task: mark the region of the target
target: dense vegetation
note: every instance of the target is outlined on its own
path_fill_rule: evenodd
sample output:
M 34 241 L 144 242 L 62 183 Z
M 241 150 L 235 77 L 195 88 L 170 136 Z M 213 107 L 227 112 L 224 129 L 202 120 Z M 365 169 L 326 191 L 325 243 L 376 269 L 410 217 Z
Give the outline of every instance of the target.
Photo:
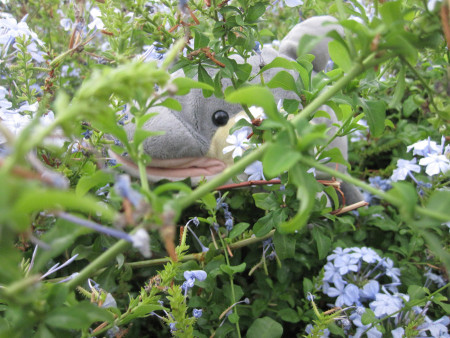
M 185 337 L 290 337 L 295 336 L 448 337 L 450 193 L 448 189 L 450 168 L 449 123 L 450 117 L 450 6 L 448 1 L 238 0 L 161 0 L 90 0 L 13 0 L 0 2 L 0 182 L 0 336 L 19 337 L 154 337 L 174 336 Z M 142 143 L 154 134 L 143 127 L 156 106 L 179 109 L 173 94 L 184 95 L 194 88 L 241 105 L 249 115 L 264 112 L 266 118 L 259 126 L 241 120 L 230 132 L 229 145 L 236 163 L 217 177 L 192 187 L 189 181 L 149 183 L 144 167 L 151 162 Z M 330 53 L 332 61 L 324 72 L 312 73 L 311 38 L 302 40 L 297 61 L 281 62 L 276 66 L 300 73 L 296 78 L 281 69 L 276 82 L 248 86 L 251 76 L 248 65 L 232 62 L 236 55 L 246 59 L 270 45 L 277 49 L 280 40 L 299 22 L 313 16 L 326 14 L 336 17 L 346 34 L 331 33 Z M 339 189 L 332 177 L 361 189 L 368 207 L 330 208 L 329 198 L 338 206 Z M 349 136 L 349 175 L 325 166 L 327 159 L 347 165 L 341 154 L 325 147 L 336 136 Z M 327 135 L 324 126 L 308 124 L 324 103 L 334 110 L 338 118 L 338 135 Z M 271 184 L 218 191 L 217 187 L 232 179 L 240 187 L 236 177 L 245 170 L 254 181 Z M 129 177 L 107 150 L 126 155 L 138 166 L 138 177 Z M 294 93 L 299 99 L 278 104 L 269 89 L 279 86 Z M 252 128 L 245 146 L 238 145 L 236 132 L 241 128 Z M 312 168 L 328 174 L 328 182 L 317 183 Z M 129 139 L 123 126 L 135 124 L 137 129 Z M 183 69 L 186 77 L 170 77 L 177 69 Z M 219 84 L 226 78 L 234 85 L 226 89 Z

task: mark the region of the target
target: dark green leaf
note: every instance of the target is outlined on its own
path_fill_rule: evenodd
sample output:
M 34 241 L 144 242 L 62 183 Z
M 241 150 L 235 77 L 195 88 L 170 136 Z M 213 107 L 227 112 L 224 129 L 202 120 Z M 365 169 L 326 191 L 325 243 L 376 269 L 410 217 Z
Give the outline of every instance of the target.
M 277 231 L 276 231 L 274 235 L 273 240 L 275 246 L 276 252 L 280 260 L 283 260 L 287 258 L 293 258 L 295 255 L 295 250 L 296 240 L 295 236 L 282 234 Z
M 243 233 L 250 225 L 251 224 L 242 222 L 237 224 L 236 224 L 230 232 L 228 236 L 228 238 L 232 239 L 237 237 Z
M 254 321 L 248 330 L 247 334 L 247 338 L 277 338 L 282 336 L 283 332 L 283 328 L 281 324 L 275 321 L 269 317 L 262 317 L 264 318 L 259 318 Z
M 331 249 L 331 239 L 322 232 L 318 227 L 314 227 L 312 231 L 312 235 L 314 240 L 316 243 L 318 253 L 318 257 L 319 259 L 323 259 L 327 256 Z
M 278 314 L 282 319 L 284 321 L 292 323 L 296 323 L 300 321 L 300 318 L 297 312 L 294 310 L 290 308 L 284 308 L 279 311 Z
M 106 310 L 86 301 L 85 301 L 70 307 L 63 307 L 57 308 L 48 314 L 45 321 L 47 325 L 59 328 L 80 330 L 78 329 L 86 329 L 90 327 L 92 323 L 101 321 L 110 322 L 114 320 L 113 314 Z
M 384 131 L 385 127 L 385 123 L 384 123 L 386 116 L 386 106 L 385 102 L 380 100 L 381 101 L 365 101 L 365 106 L 363 106 L 364 111 L 366 116 L 370 131 L 373 137 L 378 137 L 382 135 Z

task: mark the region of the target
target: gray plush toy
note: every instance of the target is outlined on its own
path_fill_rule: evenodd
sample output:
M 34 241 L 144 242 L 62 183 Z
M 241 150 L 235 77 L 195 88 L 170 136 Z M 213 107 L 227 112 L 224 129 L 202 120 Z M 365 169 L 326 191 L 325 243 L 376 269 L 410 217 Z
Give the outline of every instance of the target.
M 188 95 L 176 97 L 182 106 L 182 111 L 176 111 L 163 107 L 157 107 L 151 111 L 159 113 L 147 121 L 143 129 L 154 131 L 165 131 L 164 135 L 151 137 L 145 140 L 144 147 L 146 153 L 153 159 L 147 169 L 148 176 L 151 181 L 157 181 L 163 178 L 179 180 L 190 176 L 194 182 L 203 177 L 207 178 L 218 174 L 233 162 L 230 154 L 224 155 L 222 150 L 226 145 L 225 140 L 231 127 L 235 122 L 236 115 L 242 111 L 242 107 L 236 104 L 232 104 L 213 96 L 205 98 L 200 89 L 192 89 Z M 261 63 L 268 64 L 276 57 L 283 57 L 295 61 L 300 38 L 306 34 L 324 37 L 310 53 L 314 55 L 313 68 L 314 72 L 318 72 L 324 69 L 329 59 L 328 48 L 330 38 L 324 36 L 332 30 L 336 30 L 342 35 L 342 28 L 335 24 L 325 24 L 336 22 L 335 18 L 328 16 L 312 17 L 296 25 L 280 43 L 279 51 L 265 46 L 260 54 L 251 56 L 247 61 L 252 67 L 252 75 L 259 73 Z M 342 188 L 348 205 L 361 200 L 360 194 L 354 187 L 343 184 Z M 273 90 L 276 101 L 283 99 L 299 99 L 294 93 L 278 88 Z M 338 147 L 346 159 L 347 155 L 347 138 L 337 138 L 330 144 L 329 148 Z M 137 168 L 127 158 L 117 157 L 127 171 L 137 175 Z M 327 119 L 311 121 L 315 123 L 326 123 L 331 127 L 332 123 L 337 122 L 334 112 L 328 107 L 323 106 L 321 110 L 325 110 L 331 115 L 331 121 Z M 273 68 L 264 73 L 264 80 L 268 81 L 281 69 Z M 134 132 L 134 125 L 130 124 L 126 127 L 130 140 Z M 222 83 L 223 89 L 231 85 L 228 79 L 224 79 Z M 184 76 L 183 69 L 173 73 L 174 77 Z M 238 56 L 234 56 L 235 61 L 239 63 L 245 62 Z M 258 83 L 260 77 L 256 77 L 251 83 Z M 344 166 L 340 165 L 340 169 L 345 170 Z M 330 134 L 334 131 L 332 126 Z M 215 75 L 212 70 L 210 75 Z

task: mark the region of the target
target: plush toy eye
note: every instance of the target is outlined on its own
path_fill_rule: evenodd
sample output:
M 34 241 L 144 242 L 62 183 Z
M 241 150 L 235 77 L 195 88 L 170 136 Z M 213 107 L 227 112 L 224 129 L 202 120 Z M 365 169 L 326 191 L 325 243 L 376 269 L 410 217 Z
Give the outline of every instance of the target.
M 215 125 L 219 127 L 220 126 L 224 126 L 228 123 L 229 117 L 228 113 L 222 110 L 217 110 L 212 116 L 212 120 L 214 124 Z

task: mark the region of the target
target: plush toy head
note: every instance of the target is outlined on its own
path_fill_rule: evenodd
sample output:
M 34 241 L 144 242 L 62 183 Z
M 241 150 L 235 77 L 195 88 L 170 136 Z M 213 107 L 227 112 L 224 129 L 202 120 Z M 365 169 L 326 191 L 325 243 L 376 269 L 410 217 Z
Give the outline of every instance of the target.
M 226 145 L 225 140 L 228 136 L 230 127 L 234 124 L 236 115 L 242 111 L 242 106 L 235 104 L 231 104 L 212 95 L 206 99 L 200 89 L 192 89 L 189 94 L 175 97 L 182 104 L 182 111 L 176 111 L 161 106 L 151 110 L 157 114 L 146 122 L 144 129 L 154 131 L 164 131 L 164 135 L 149 137 L 144 144 L 145 152 L 153 158 L 147 170 L 150 181 L 155 181 L 165 178 L 173 180 L 178 180 L 190 177 L 195 181 L 203 177 L 207 178 L 223 171 L 232 161 L 230 154 L 224 156 L 222 150 Z M 318 72 L 324 69 L 329 59 L 328 46 L 330 39 L 325 36 L 330 30 L 341 30 L 340 26 L 332 23 L 337 20 L 327 15 L 308 19 L 295 26 L 281 42 L 279 52 L 269 47 L 264 47 L 261 52 L 247 59 L 247 63 L 252 66 L 252 76 L 259 72 L 261 65 L 267 64 L 277 57 L 283 57 L 293 60 L 297 58 L 298 43 L 303 35 L 324 36 L 323 38 L 310 53 L 314 55 L 313 70 Z M 276 100 L 297 98 L 294 93 L 279 88 L 272 90 Z M 338 147 L 344 156 L 347 157 L 347 139 L 338 137 L 329 147 Z M 137 172 L 130 161 L 125 158 L 118 158 L 132 174 Z M 274 68 L 264 72 L 265 81 L 269 81 L 280 69 Z M 329 126 L 336 121 L 335 114 L 327 107 L 323 107 L 330 115 L 332 119 L 317 122 L 326 122 Z M 131 124 L 126 127 L 130 139 L 134 132 L 135 126 Z M 222 83 L 223 89 L 231 85 L 230 79 L 224 79 Z M 172 75 L 176 77 L 184 76 L 183 70 L 179 70 Z M 234 60 L 238 63 L 244 63 L 243 59 L 238 56 L 234 56 Z M 259 83 L 258 77 L 251 83 Z M 215 75 L 213 70 L 210 75 Z

